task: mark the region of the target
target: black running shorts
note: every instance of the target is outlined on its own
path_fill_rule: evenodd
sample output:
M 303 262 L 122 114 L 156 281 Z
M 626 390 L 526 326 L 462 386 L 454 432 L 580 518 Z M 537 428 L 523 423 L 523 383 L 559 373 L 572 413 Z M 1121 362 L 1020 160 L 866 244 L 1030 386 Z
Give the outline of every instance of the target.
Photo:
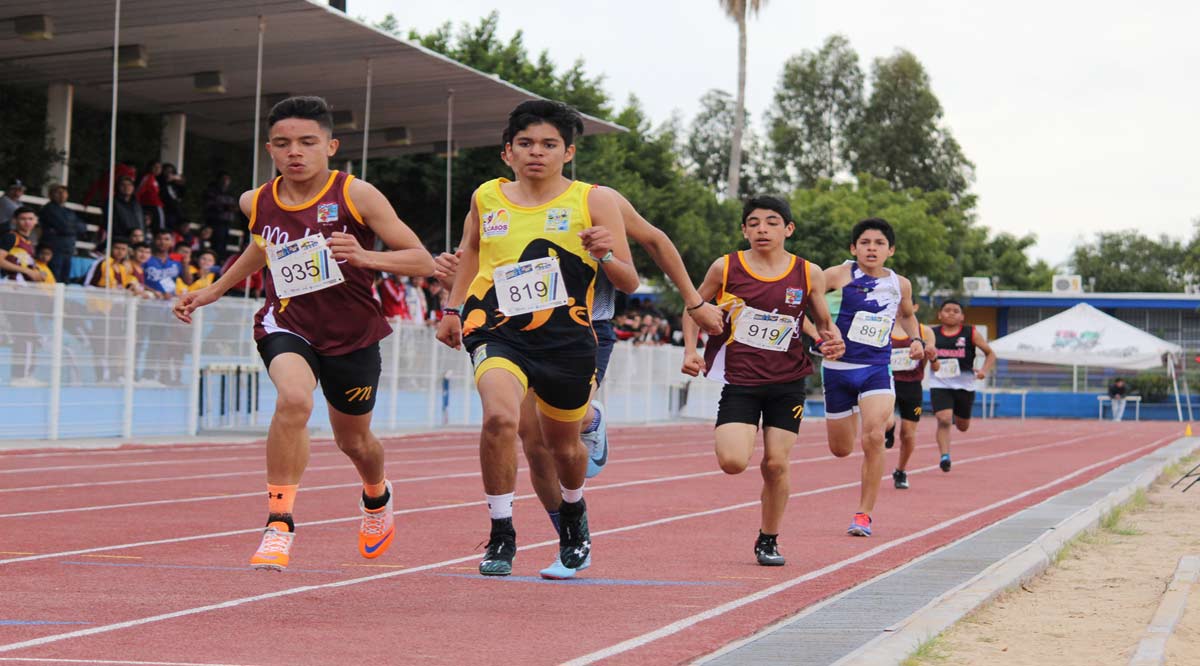
M 476 382 L 486 372 L 493 369 L 504 369 L 518 378 L 524 387 L 535 391 L 539 411 L 556 421 L 571 422 L 581 420 L 586 413 L 590 398 L 593 379 L 596 373 L 596 353 L 576 356 L 552 355 L 522 350 L 507 342 L 484 338 L 474 333 L 467 344 L 471 356 Z
M 923 393 L 921 382 L 895 381 L 896 406 L 901 419 L 914 422 L 919 422 L 922 411 Z
M 953 414 L 956 419 L 965 421 L 971 418 L 973 405 L 976 392 L 960 389 L 931 388 L 931 404 L 935 413 L 946 410 L 953 410 Z
M 719 402 L 716 426 L 728 423 L 742 423 L 759 426 L 761 420 L 762 427 L 773 427 L 797 433 L 802 419 L 806 395 L 804 378 L 793 382 L 752 386 L 726 384 L 723 388 Z
M 283 353 L 296 353 L 305 359 L 319 384 L 326 399 L 331 407 L 342 413 L 350 415 L 362 415 L 372 412 L 375 403 L 381 371 L 381 355 L 378 343 L 341 356 L 321 356 L 303 339 L 291 333 L 277 332 L 271 333 L 257 341 L 258 350 L 268 370 L 273 359 Z

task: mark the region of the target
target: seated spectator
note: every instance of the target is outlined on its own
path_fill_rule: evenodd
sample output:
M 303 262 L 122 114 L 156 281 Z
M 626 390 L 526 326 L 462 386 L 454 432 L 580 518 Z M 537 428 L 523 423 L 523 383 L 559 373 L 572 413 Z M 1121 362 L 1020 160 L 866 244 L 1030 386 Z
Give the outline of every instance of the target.
M 143 297 L 152 297 L 156 293 L 147 289 L 146 282 L 146 276 L 144 266 L 147 261 L 149 261 L 152 255 L 152 251 L 149 245 L 145 243 L 131 244 L 133 254 L 129 262 L 129 267 L 130 273 L 137 283 L 129 286 L 134 292 Z
M 185 286 L 191 283 L 191 275 L 180 262 L 170 257 L 170 251 L 173 245 L 173 234 L 168 231 L 158 231 L 155 236 L 154 254 L 143 265 L 145 272 L 147 288 L 152 291 L 160 299 L 170 299 L 176 294 L 176 279 L 181 278 Z
M 131 249 L 146 242 L 145 233 L 144 228 L 134 228 L 129 235 L 129 242 Z
M 198 274 L 198 268 L 191 263 L 193 249 L 187 242 L 177 242 L 172 253 L 169 255 L 171 259 L 177 260 L 194 279 Z
M 12 222 L 14 228 L 0 236 L 0 276 L 22 282 L 41 282 L 45 280 L 44 276 L 36 267 L 35 257 L 36 251 L 31 239 L 32 234 L 39 221 L 35 211 L 28 207 L 20 207 L 14 211 Z
M 215 253 L 211 250 L 203 250 L 197 256 L 197 267 L 192 267 L 196 272 L 196 276 L 190 285 L 183 285 L 182 280 L 177 280 L 177 291 L 181 292 L 186 291 L 196 291 L 212 284 L 218 276 L 215 266 L 216 258 Z
M 124 288 L 131 289 L 138 281 L 133 274 L 129 259 L 129 242 L 123 238 L 113 238 L 111 245 L 111 257 L 97 260 L 85 279 L 85 285 L 103 288 Z
M 68 201 L 69 192 L 65 186 L 57 185 L 50 188 L 50 202 L 43 207 L 40 217 L 42 228 L 41 242 L 52 247 L 54 256 L 50 267 L 58 282 L 68 282 L 70 278 L 71 260 L 75 254 L 77 238 L 86 232 L 86 225 L 74 212 L 63 205 Z
M 49 265 L 53 258 L 53 248 L 45 244 L 41 244 L 36 248 L 35 267 L 43 276 L 45 284 L 53 285 L 57 282 Z
M 219 257 L 221 253 L 213 244 L 213 237 L 214 231 L 211 226 L 205 225 L 200 228 L 199 232 L 191 237 L 191 245 L 194 253 L 204 250 L 214 250 Z
M 134 196 L 134 183 L 132 179 L 127 177 L 121 177 L 117 184 L 116 195 L 110 203 L 113 208 L 113 234 L 117 237 L 128 238 L 132 243 L 135 230 L 144 237 L 145 215 L 141 206 Z
M 19 179 L 14 179 L 9 185 L 3 196 L 0 196 L 0 235 L 9 232 L 12 228 L 12 219 L 16 210 L 24 205 L 21 201 L 21 197 L 25 194 L 25 184 Z

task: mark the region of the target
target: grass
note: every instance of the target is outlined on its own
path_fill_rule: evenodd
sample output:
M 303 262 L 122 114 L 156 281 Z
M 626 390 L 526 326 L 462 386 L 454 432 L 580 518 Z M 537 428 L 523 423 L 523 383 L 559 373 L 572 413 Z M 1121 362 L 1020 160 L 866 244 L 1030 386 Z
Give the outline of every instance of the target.
M 1138 489 L 1129 500 L 1106 513 L 1101 517 L 1099 525 L 1102 530 L 1114 534 L 1124 536 L 1134 536 L 1140 533 L 1137 529 L 1122 521 L 1128 513 L 1139 511 L 1145 507 L 1148 501 L 1147 495 L 1144 489 Z
M 935 663 L 943 662 L 948 656 L 942 649 L 940 642 L 941 635 L 928 638 L 920 643 L 914 651 L 900 663 L 900 666 L 922 666 L 922 664 Z

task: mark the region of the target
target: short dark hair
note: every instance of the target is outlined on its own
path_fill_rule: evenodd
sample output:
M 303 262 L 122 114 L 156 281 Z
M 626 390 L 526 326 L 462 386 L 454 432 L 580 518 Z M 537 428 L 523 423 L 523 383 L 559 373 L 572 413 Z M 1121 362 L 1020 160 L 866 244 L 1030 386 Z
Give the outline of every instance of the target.
M 867 218 L 856 223 L 851 232 L 851 245 L 855 245 L 864 232 L 868 230 L 878 230 L 884 235 L 888 242 L 889 246 L 895 246 L 895 233 L 892 227 L 887 221 L 882 218 Z
M 206 248 L 199 251 L 196 256 L 198 258 L 206 254 L 213 256 L 214 260 L 218 257 L 216 251 L 210 248 Z
M 45 243 L 39 243 L 35 249 L 35 253 L 39 254 L 44 250 L 51 250 L 52 253 L 54 247 L 49 244 Z
M 148 243 L 144 242 L 140 242 L 132 245 L 131 249 L 135 251 L 143 248 L 148 250 L 152 249 Z
M 510 113 L 508 125 L 503 135 L 506 144 L 511 143 L 517 133 L 532 125 L 543 123 L 551 124 L 557 129 L 567 146 L 573 145 L 576 135 L 582 135 L 584 128 L 582 117 L 577 110 L 564 103 L 546 100 L 530 100 L 520 104 Z
M 114 237 L 112 240 L 112 245 L 123 244 L 128 245 L 131 243 L 127 237 Z
M 190 244 L 186 242 L 179 242 L 175 244 L 174 249 L 176 251 L 183 249 L 187 249 L 189 252 L 192 249 Z
M 794 223 L 794 221 L 790 207 L 787 201 L 777 197 L 766 195 L 758 195 L 747 200 L 743 207 L 741 218 L 741 223 L 744 225 L 747 219 L 752 212 L 757 209 L 764 209 L 771 210 L 779 214 L 786 223 Z
M 939 312 L 947 306 L 952 304 L 959 306 L 960 310 L 964 309 L 962 304 L 958 300 L 951 298 L 943 300 L 939 306 Z
M 32 207 L 28 206 L 21 206 L 13 211 L 12 216 L 12 220 L 19 216 L 27 213 L 32 214 L 37 217 L 37 212 Z
M 281 120 L 292 118 L 296 118 L 316 121 L 322 128 L 331 133 L 333 126 L 332 113 L 328 104 L 321 96 L 297 96 L 285 99 L 277 103 L 268 114 L 267 121 L 268 129 Z

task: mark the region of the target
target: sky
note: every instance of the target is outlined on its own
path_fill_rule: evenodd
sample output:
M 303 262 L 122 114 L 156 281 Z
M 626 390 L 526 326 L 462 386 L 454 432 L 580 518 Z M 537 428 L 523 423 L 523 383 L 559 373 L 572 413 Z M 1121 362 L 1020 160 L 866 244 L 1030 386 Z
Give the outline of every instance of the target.
M 786 59 L 805 50 L 817 50 L 829 34 L 847 36 L 867 73 L 873 60 L 906 48 L 924 64 L 945 113 L 943 120 L 976 168 L 977 220 L 994 231 L 1038 236 L 1032 255 L 1055 265 L 1065 264 L 1076 244 L 1092 239 L 1096 232 L 1136 229 L 1146 234 L 1190 238 L 1200 210 L 1197 158 L 1200 154 L 1200 40 L 1194 36 L 1200 21 L 1200 4 L 1157 0 L 1070 2 L 1020 0 L 960 2 L 926 0 L 837 2 L 770 0 L 748 26 L 747 106 L 759 131 Z M 545 51 L 562 68 L 581 58 L 589 75 L 603 74 L 605 88 L 618 104 L 635 94 L 656 125 L 677 114 L 689 122 L 707 89 L 736 90 L 737 30 L 715 0 L 606 0 L 602 2 L 506 0 L 453 0 L 447 3 L 397 3 L 392 0 L 348 0 L 348 14 L 376 21 L 392 10 L 405 30 L 430 31 L 445 22 L 474 23 L 494 9 L 500 14 L 500 34 L 507 38 L 520 29 L 531 52 Z

